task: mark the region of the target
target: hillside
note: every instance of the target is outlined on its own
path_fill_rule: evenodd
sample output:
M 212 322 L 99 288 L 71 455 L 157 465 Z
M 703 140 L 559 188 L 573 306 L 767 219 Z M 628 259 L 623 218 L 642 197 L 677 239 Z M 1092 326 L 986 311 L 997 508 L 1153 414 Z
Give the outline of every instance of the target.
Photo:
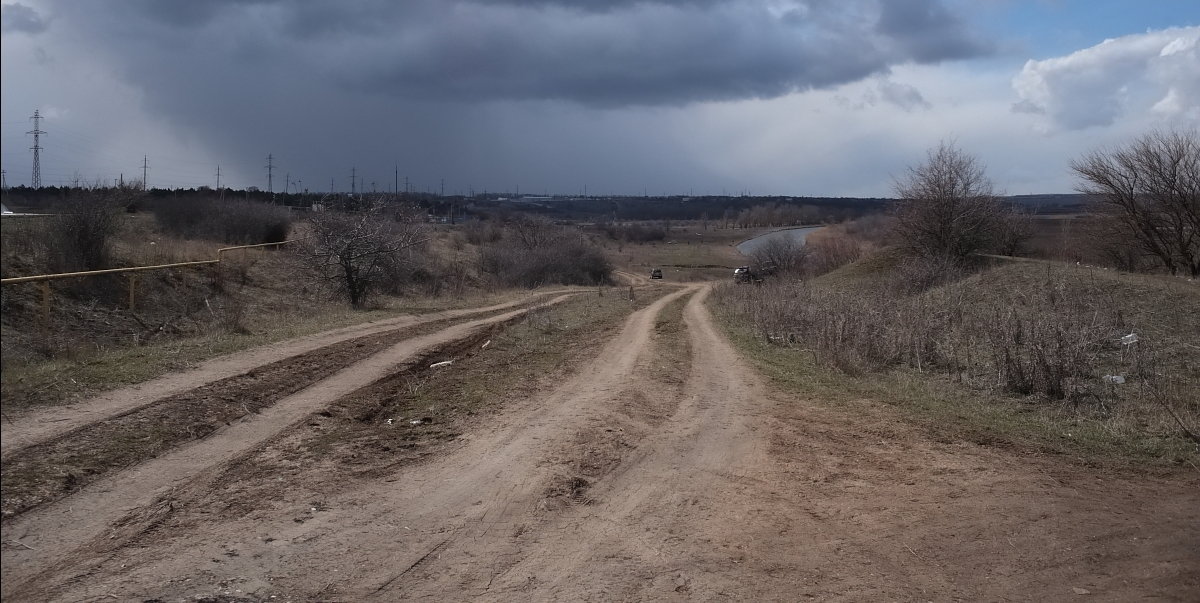
M 1183 427 L 1195 434 L 1200 423 L 1200 297 L 1196 283 L 1172 277 L 1130 274 L 1069 264 L 1024 260 L 996 261 L 973 272 L 949 276 L 886 250 L 807 282 L 778 282 L 759 288 L 728 288 L 717 295 L 732 327 L 755 337 L 743 342 L 754 356 L 780 370 L 850 374 L 871 395 L 913 411 L 917 420 L 970 439 L 997 440 L 1032 450 L 1054 451 L 1102 462 L 1167 464 L 1200 458 Z

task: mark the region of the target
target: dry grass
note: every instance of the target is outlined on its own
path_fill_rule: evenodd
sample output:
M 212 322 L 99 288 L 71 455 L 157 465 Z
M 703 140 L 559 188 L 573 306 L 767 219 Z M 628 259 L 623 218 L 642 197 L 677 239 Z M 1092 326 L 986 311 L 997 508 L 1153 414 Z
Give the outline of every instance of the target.
M 56 295 L 49 329 L 38 324 L 36 290 L 31 287 L 5 287 L 3 402 L 6 413 L 32 405 L 56 404 L 83 398 L 105 390 L 141 382 L 172 371 L 185 369 L 205 360 L 244 349 L 331 329 L 406 314 L 419 314 L 448 309 L 484 306 L 519 299 L 529 294 L 522 291 L 477 292 L 456 297 L 378 297 L 367 310 L 352 310 L 320 290 L 295 287 L 300 262 L 285 252 L 249 251 L 233 255 L 215 280 L 210 272 L 185 269 L 160 273 L 160 281 L 139 282 L 140 303 L 133 313 L 124 308 L 124 282 L 111 283 L 110 298 L 73 299 L 67 295 Z
M 645 243 L 626 243 L 608 240 L 602 242 L 617 268 L 644 275 L 652 268 L 662 268 L 666 279 L 671 281 L 730 280 L 733 268 L 745 264 L 747 260 L 735 247 L 738 243 L 763 233 L 770 229 L 718 229 L 711 226 L 706 230 L 698 223 L 674 223 L 665 241 Z
M 1195 446 L 1184 437 L 1179 421 L 1194 433 L 1200 425 L 1200 352 L 1193 342 L 1200 341 L 1200 304 L 1195 285 L 1181 280 L 1031 262 L 1005 263 L 956 280 L 943 269 L 938 280 L 895 257 L 887 256 L 837 271 L 810 284 L 777 283 L 761 287 L 726 287 L 713 296 L 728 321 L 784 355 L 876 383 L 888 374 L 896 391 L 928 390 L 932 400 L 948 398 L 934 391 L 955 392 L 964 400 L 985 398 L 992 402 L 987 411 L 972 410 L 965 415 L 978 418 L 977 427 L 1020 441 L 1019 425 L 1029 423 L 1029 416 L 1015 422 L 1004 417 L 1028 413 L 1047 426 L 1089 435 L 1080 448 L 1168 458 Z M 1133 331 L 1141 337 L 1139 343 L 1125 346 L 1117 340 Z M 1113 384 L 1107 375 L 1120 375 L 1126 383 Z M 919 400 L 914 406 L 924 408 L 929 400 Z

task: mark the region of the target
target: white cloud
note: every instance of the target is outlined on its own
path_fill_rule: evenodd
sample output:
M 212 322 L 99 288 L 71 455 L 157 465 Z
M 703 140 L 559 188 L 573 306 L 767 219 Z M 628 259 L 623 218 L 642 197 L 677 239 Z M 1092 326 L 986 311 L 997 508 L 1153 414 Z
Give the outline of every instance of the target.
M 1115 38 L 1065 56 L 1041 60 L 1029 60 L 1011 83 L 1020 99 L 1012 108 L 1016 112 L 1040 115 L 1039 128 L 1046 130 L 1074 130 L 1111 125 L 1120 120 L 1152 112 L 1161 120 L 1168 122 L 1195 122 L 1200 120 L 1200 26 L 1154 31 Z

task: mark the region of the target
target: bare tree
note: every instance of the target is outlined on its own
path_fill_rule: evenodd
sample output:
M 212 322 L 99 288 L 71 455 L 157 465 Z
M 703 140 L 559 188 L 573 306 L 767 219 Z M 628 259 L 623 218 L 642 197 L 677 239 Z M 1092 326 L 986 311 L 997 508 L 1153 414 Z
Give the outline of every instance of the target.
M 511 223 L 511 230 L 522 247 L 530 251 L 548 247 L 562 234 L 561 229 L 556 227 L 548 218 L 527 214 L 519 214 Z
M 999 255 L 1014 256 L 1023 251 L 1034 234 L 1033 211 L 1025 210 L 1012 206 L 1002 215 L 1002 219 L 998 222 L 994 240 L 994 249 Z
M 1200 276 L 1200 136 L 1195 130 L 1180 132 L 1152 132 L 1137 139 L 1129 145 L 1110 150 L 1095 151 L 1072 163 L 1072 169 L 1083 180 L 1078 190 L 1095 198 L 1097 211 L 1102 215 L 1099 224 L 1108 226 L 1113 237 L 1130 237 L 1140 251 L 1154 258 L 1173 275 L 1183 270 L 1194 277 Z
M 895 190 L 900 200 L 896 208 L 896 230 L 902 242 L 912 251 L 920 255 L 965 259 L 972 254 L 995 247 L 997 238 L 1010 211 L 998 199 L 981 163 L 973 156 L 962 151 L 951 143 L 941 142 L 937 148 L 928 151 L 926 163 L 916 167 L 910 167 L 906 176 L 895 183 Z
M 395 218 L 385 215 L 383 203 L 373 202 L 364 210 L 352 213 L 333 211 L 314 214 L 307 253 L 322 278 L 334 284 L 335 288 L 355 307 L 361 307 L 370 293 L 378 284 L 390 264 L 400 261 L 399 252 L 426 242 L 425 224 L 413 218 L 402 218 L 416 214 L 396 214 Z
M 771 238 L 751 253 L 751 259 L 759 270 L 771 270 L 778 273 L 786 273 L 799 272 L 809 254 L 809 250 L 805 245 L 790 238 Z

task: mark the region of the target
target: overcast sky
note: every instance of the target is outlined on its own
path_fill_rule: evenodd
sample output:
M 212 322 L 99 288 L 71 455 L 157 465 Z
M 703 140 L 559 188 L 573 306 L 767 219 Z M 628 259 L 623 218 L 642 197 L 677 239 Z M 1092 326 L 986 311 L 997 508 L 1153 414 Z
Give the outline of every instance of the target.
M 141 177 L 143 156 L 148 158 L 151 187 L 215 186 L 218 164 L 223 186 L 267 188 L 267 155 L 274 157 L 274 189 L 349 190 L 352 168 L 368 189 L 391 190 L 397 169 L 414 190 L 491 191 L 610 194 L 767 194 L 833 196 L 888 196 L 894 178 L 943 138 L 982 158 L 998 188 L 1012 194 L 1072 192 L 1069 160 L 1091 149 L 1116 144 L 1154 128 L 1200 128 L 1200 3 L 1195 0 L 618 0 L 294 0 L 109 0 L 25 0 L 3 3 L 1 112 L 3 168 L 8 185 L 29 184 L 32 164 L 30 114 L 42 112 L 42 184 Z

